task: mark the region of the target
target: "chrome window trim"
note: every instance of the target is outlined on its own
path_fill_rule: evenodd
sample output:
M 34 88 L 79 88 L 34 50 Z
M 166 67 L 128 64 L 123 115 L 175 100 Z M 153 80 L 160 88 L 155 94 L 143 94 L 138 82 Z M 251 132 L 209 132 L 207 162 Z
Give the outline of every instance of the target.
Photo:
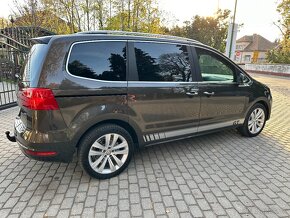
M 145 43 L 149 43 L 147 42 L 151 43 L 166 44 L 170 44 L 177 45 L 175 44 L 179 45 L 192 46 L 190 43 L 186 43 L 182 42 L 184 43 L 172 42 L 165 42 L 161 41 L 147 40 L 149 41 L 143 40 L 133 40 L 131 39 L 126 41 L 130 42 Z
M 74 45 L 79 44 L 91 43 L 104 42 L 132 42 L 151 43 L 166 44 L 181 45 L 188 46 L 192 46 L 192 44 L 190 43 L 167 42 L 164 42 L 151 40 L 145 41 L 147 40 L 113 40 L 109 39 L 107 40 L 92 40 L 78 41 L 71 44 L 68 54 L 67 58 L 66 63 L 65 69 L 67 74 L 72 77 L 86 80 L 98 82 L 109 83 L 119 83 L 124 84 L 129 82 L 146 83 L 152 83 L 154 84 L 159 83 L 166 84 L 170 83 L 171 84 L 190 83 L 199 82 L 197 81 L 193 81 L 193 80 L 188 82 L 180 81 L 182 82 L 177 82 L 163 81 L 165 82 L 159 81 L 128 81 L 128 78 L 126 78 L 126 81 L 117 81 L 105 80 L 101 80 L 83 77 L 74 75 L 69 72 L 68 67 L 69 57 L 70 59 L 72 49 Z
M 193 83 L 207 83 L 214 84 L 212 83 L 219 84 L 236 84 L 236 82 L 231 83 L 227 83 L 214 81 L 194 81 L 194 80 L 186 82 L 186 81 L 175 82 L 165 81 L 164 82 L 160 81 L 128 81 L 127 77 L 125 81 L 121 81 L 101 80 L 95 79 L 78 76 L 71 74 L 68 69 L 68 64 L 72 49 L 74 45 L 79 44 L 91 43 L 104 42 L 131 42 L 150 43 L 167 44 L 180 45 L 197 47 L 214 53 L 218 55 L 219 57 L 224 58 L 226 57 L 224 57 L 214 50 L 212 50 L 202 46 L 190 43 L 169 42 L 165 42 L 148 40 L 149 41 L 143 40 L 121 40 L 123 39 L 117 40 L 113 40 L 110 39 L 106 40 L 94 40 L 78 41 L 71 44 L 68 54 L 65 67 L 66 71 L 67 74 L 75 78 L 83 79 L 85 80 L 101 82 L 106 83 L 119 83 L 123 84 L 128 83 L 146 83 L 159 84 L 157 83 L 166 84 L 177 84 L 188 83 L 186 84 Z M 245 74 L 244 74 L 249 80 L 250 81 L 248 84 L 252 82 L 251 78 L 250 78 Z M 229 63 L 233 64 L 230 60 L 226 59 Z
M 184 81 L 180 82 L 175 82 L 163 81 L 165 82 L 159 81 L 128 81 L 129 84 L 137 83 L 138 84 L 142 83 L 146 83 L 150 84 L 148 83 L 156 84 L 160 83 L 161 84 L 178 84 L 183 85 L 196 84 L 196 86 L 199 82 L 197 81 L 183 82 Z
M 65 67 L 67 74 L 71 76 L 76 78 L 83 79 L 96 82 L 111 83 L 120 83 L 124 84 L 128 82 L 128 81 L 126 77 L 126 81 L 119 81 L 103 80 L 88 78 L 74 75 L 69 72 L 68 68 L 68 64 L 71 54 L 72 49 L 74 45 L 79 44 L 91 43 L 104 42 L 123 42 L 127 43 L 128 42 L 128 40 L 89 40 L 85 41 L 78 41 L 71 44 L 68 54 L 66 62 L 66 66 Z M 127 46 L 127 44 L 126 43 L 126 48 Z M 126 66 L 127 68 L 127 65 Z
M 235 82 L 229 82 L 215 81 L 200 81 L 197 83 L 202 84 L 209 84 L 224 85 L 236 85 L 239 83 Z

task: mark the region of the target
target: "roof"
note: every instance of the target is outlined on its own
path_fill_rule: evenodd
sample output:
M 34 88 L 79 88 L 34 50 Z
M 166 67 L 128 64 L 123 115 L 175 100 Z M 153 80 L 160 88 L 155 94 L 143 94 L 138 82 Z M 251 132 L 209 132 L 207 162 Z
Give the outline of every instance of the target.
M 260 35 L 256 34 L 252 34 L 254 35 L 246 35 L 241 38 L 237 40 L 237 43 L 248 42 L 249 44 L 249 45 L 245 47 L 243 51 L 266 51 L 270 50 L 276 46 L 276 45 L 277 44 L 273 43 Z
M 139 32 L 118 31 L 112 30 L 114 31 L 108 30 L 100 30 L 96 31 L 93 31 L 79 32 L 75 34 L 80 35 L 102 35 L 119 36 L 124 38 L 129 37 L 148 39 L 156 39 L 163 40 L 161 39 L 168 40 L 184 42 L 189 42 L 201 44 L 199 41 L 187 38 L 175 36 L 158 34 L 147 33 Z

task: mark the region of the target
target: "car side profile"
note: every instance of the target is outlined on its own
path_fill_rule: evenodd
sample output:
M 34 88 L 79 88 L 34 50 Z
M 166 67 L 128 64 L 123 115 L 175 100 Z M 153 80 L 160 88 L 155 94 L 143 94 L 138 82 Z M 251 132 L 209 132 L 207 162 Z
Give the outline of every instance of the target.
M 60 35 L 35 38 L 19 83 L 18 100 L 20 111 L 15 120 L 14 138 L 7 133 L 8 138 L 17 142 L 25 155 L 36 160 L 69 162 L 77 151 L 79 163 L 90 176 L 100 179 L 106 179 L 118 175 L 128 166 L 134 150 L 151 145 L 213 132 L 229 128 L 236 128 L 243 136 L 252 137 L 257 136 L 262 130 L 271 113 L 272 97 L 268 87 L 254 79 L 232 61 L 216 50 L 197 41 L 184 38 L 150 34 L 107 31 L 98 31 L 59 36 Z

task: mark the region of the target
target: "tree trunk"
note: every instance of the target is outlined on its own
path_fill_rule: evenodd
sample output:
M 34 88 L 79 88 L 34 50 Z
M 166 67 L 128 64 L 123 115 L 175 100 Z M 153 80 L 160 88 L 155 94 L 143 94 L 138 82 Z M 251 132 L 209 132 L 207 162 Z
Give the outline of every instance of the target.
M 89 0 L 86 0 L 86 10 L 87 24 L 87 30 L 89 31 L 90 30 L 90 26 L 89 13 Z
M 131 14 L 131 0 L 128 0 L 128 24 L 127 27 L 129 31 L 130 28 Z
M 121 17 L 120 15 L 121 23 L 121 29 L 123 32 L 124 28 L 124 0 L 121 0 Z
M 137 0 L 136 11 L 135 24 L 134 31 L 137 32 L 138 32 L 138 22 L 139 14 L 140 4 L 139 0 Z

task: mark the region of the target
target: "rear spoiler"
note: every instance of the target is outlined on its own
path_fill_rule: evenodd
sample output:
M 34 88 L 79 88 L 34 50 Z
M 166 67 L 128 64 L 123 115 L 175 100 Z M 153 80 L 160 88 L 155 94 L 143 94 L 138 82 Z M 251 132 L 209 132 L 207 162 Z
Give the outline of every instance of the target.
M 45 36 L 41 37 L 33 38 L 30 40 L 35 44 L 48 44 L 51 39 L 53 36 L 53 35 L 49 36 Z

